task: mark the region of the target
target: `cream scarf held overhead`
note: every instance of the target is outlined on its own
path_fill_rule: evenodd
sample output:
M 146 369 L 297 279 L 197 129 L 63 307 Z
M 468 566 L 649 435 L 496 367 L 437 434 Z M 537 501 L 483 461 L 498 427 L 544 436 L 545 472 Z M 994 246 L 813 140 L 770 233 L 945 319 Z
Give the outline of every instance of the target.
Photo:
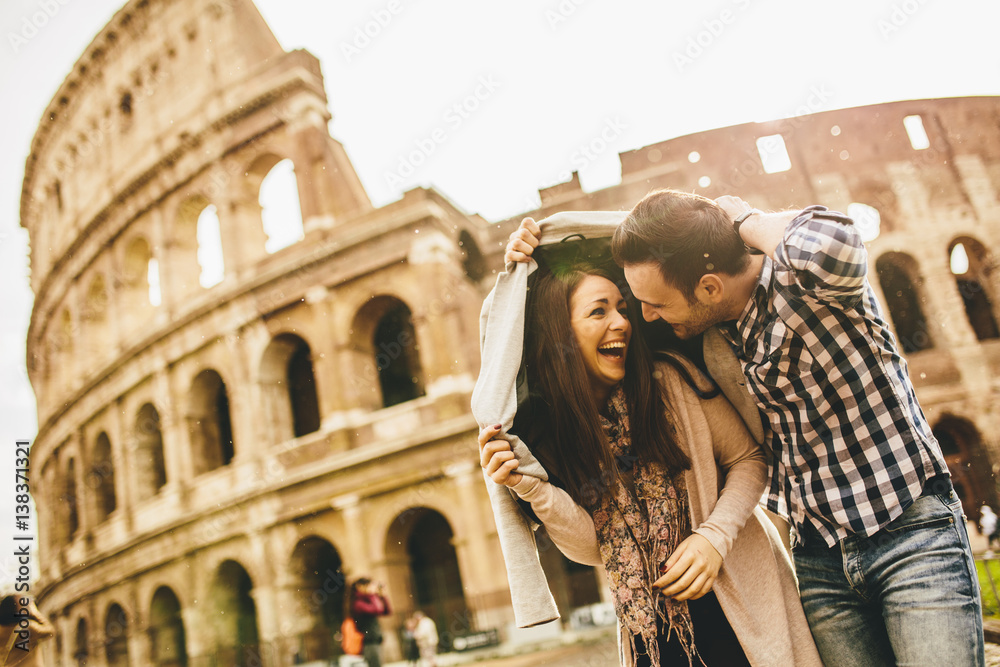
M 481 350 L 481 371 L 472 395 L 471 408 L 480 428 L 500 423 L 519 463 L 518 472 L 548 481 L 547 472 L 520 439 L 510 433 L 519 398 L 527 395 L 526 386 L 518 387 L 518 372 L 521 367 L 524 329 L 524 311 L 528 277 L 538 266 L 533 260 L 527 263 L 510 263 L 498 277 L 494 288 L 484 301 L 480 318 Z M 532 527 L 516 502 L 512 490 L 493 482 L 484 472 L 507 572 L 516 624 L 520 627 L 528 627 L 558 619 L 559 615 L 538 558 Z M 557 243 L 570 236 L 589 238 L 609 237 L 625 218 L 628 212 L 561 212 L 540 221 L 541 245 Z

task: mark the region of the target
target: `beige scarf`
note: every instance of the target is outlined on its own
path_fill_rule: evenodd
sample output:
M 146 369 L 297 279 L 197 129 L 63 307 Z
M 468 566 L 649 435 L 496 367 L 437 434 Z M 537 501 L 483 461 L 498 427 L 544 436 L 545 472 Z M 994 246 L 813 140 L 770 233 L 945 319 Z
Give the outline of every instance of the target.
M 657 643 L 657 617 L 662 620 L 668 634 L 676 631 L 691 665 L 698 656 L 694 643 L 692 622 L 686 601 L 675 601 L 654 591 L 653 586 L 669 556 L 691 532 L 688 498 L 683 470 L 672 475 L 661 463 L 640 463 L 632 453 L 628 413 L 623 389 L 620 384 L 609 400 L 607 417 L 601 417 L 609 444 L 622 472 L 615 495 L 605 494 L 591 511 L 618 618 L 636 653 L 635 637 L 640 635 L 653 665 L 660 665 L 659 647 Z M 630 467 L 632 484 L 628 481 Z

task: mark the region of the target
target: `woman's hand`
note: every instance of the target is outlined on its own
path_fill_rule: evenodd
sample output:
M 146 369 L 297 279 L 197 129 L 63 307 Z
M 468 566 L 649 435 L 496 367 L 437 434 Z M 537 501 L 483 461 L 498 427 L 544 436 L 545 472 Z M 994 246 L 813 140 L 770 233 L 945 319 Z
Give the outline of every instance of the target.
M 518 484 L 522 478 L 522 474 L 515 472 L 518 464 L 509 442 L 501 439 L 492 440 L 492 438 L 499 434 L 501 429 L 500 425 L 486 427 L 481 430 L 478 439 L 480 450 L 480 458 L 481 466 L 495 483 L 512 487 Z
M 518 229 L 511 233 L 504 257 L 505 264 L 511 262 L 529 262 L 534 249 L 538 246 L 541 234 L 540 229 L 532 218 L 528 217 L 523 219 Z
M 680 544 L 666 562 L 662 576 L 654 583 L 654 587 L 659 588 L 662 594 L 680 601 L 700 598 L 711 590 L 717 577 L 723 561 L 722 557 L 707 539 L 695 532 Z

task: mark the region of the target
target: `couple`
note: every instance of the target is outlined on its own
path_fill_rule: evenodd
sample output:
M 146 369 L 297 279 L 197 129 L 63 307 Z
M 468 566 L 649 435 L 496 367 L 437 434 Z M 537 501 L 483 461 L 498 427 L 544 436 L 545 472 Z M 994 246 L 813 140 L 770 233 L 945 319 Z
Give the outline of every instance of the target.
M 646 320 L 663 319 L 681 339 L 705 333 L 705 362 L 752 432 L 762 435 L 754 404 L 767 422 L 762 437 L 771 453 L 768 507 L 790 517 L 794 532 L 793 554 L 805 616 L 826 665 L 983 664 L 982 626 L 976 578 L 961 515 L 943 460 L 914 396 L 903 362 L 866 279 L 867 255 L 849 219 L 816 206 L 794 213 L 763 214 L 728 196 L 716 202 L 687 193 L 652 192 L 618 225 L 610 213 L 589 227 L 590 237 L 614 234 L 610 248 L 629 285 L 602 270 L 553 268 L 539 249 L 540 268 L 524 305 L 527 395 L 515 412 L 501 399 L 502 429 L 482 429 L 482 464 L 493 481 L 513 488 L 569 556 L 585 562 L 603 562 L 608 571 L 621 628 L 624 664 L 755 664 L 819 664 L 814 647 L 803 627 L 793 577 L 770 527 L 753 507 L 765 485 L 764 464 L 731 407 L 721 398 L 706 398 L 695 372 L 679 361 L 651 363 L 618 287 L 630 288 Z M 473 403 L 478 417 L 497 363 L 486 354 L 521 342 L 517 336 L 499 335 L 496 321 L 521 270 L 512 265 L 513 282 L 502 275 L 485 308 L 484 370 Z M 532 595 L 517 580 L 534 567 L 515 550 L 522 536 L 501 495 L 490 485 L 516 607 Z M 527 219 L 508 245 L 507 260 L 526 261 L 538 244 L 539 229 Z M 556 240 L 585 229 L 589 214 L 573 213 L 553 221 Z M 547 297 L 546 280 L 561 285 Z M 591 392 L 578 391 L 581 372 Z M 723 477 L 712 487 L 717 464 Z

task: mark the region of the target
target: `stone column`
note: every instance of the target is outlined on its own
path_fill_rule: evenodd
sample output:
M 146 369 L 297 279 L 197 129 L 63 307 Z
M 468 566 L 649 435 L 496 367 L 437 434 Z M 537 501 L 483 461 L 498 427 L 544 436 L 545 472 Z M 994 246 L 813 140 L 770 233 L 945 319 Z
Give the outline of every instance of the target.
M 176 489 L 183 493 L 189 486 L 193 477 L 193 469 L 186 421 L 182 413 L 183 393 L 177 390 L 175 373 L 163 366 L 155 374 L 153 380 L 155 394 L 158 398 L 160 417 L 160 426 L 166 476 L 165 489 Z
M 261 208 L 257 200 L 246 194 L 241 195 L 242 189 L 236 187 L 230 199 L 221 203 L 219 207 L 219 219 L 226 279 L 234 278 L 241 283 L 251 276 L 253 267 L 266 254 L 265 245 L 267 238 L 262 225 Z
M 140 608 L 139 581 L 133 579 L 130 583 L 130 591 L 131 605 L 134 612 L 128 626 L 128 651 L 130 667 L 142 667 L 152 664 L 152 645 L 148 625 L 148 614 L 143 612 Z

